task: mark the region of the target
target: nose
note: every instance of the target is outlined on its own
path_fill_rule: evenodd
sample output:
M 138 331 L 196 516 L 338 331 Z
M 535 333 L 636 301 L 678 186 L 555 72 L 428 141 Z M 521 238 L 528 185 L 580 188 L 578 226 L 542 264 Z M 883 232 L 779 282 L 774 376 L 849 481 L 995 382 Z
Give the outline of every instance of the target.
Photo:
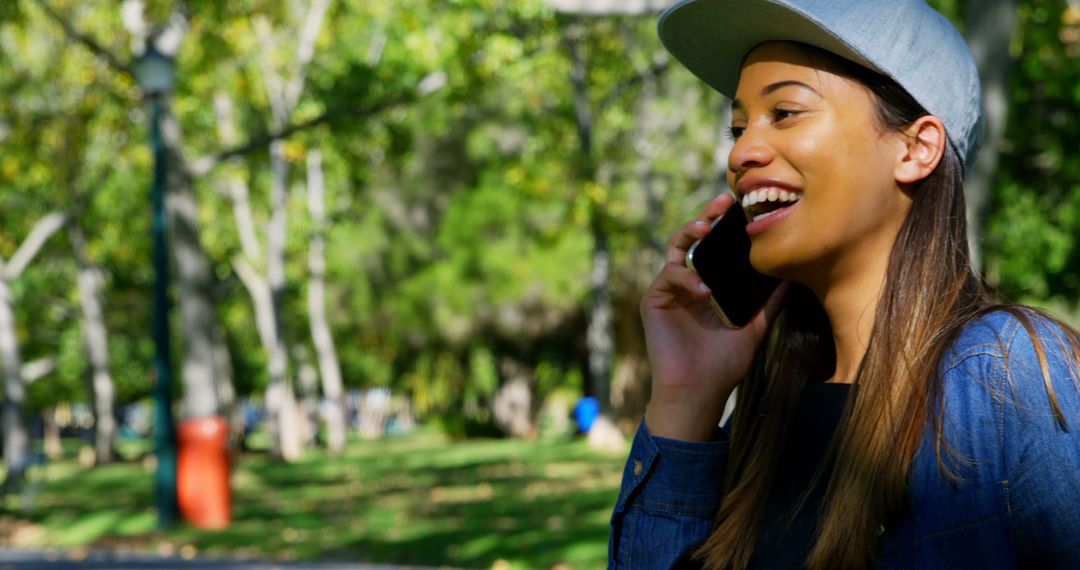
M 756 128 L 752 125 L 747 127 L 737 139 L 730 152 L 728 162 L 728 166 L 731 173 L 736 175 L 744 172 L 752 168 L 767 166 L 774 158 L 775 152 L 764 136 L 764 129 L 760 127 Z

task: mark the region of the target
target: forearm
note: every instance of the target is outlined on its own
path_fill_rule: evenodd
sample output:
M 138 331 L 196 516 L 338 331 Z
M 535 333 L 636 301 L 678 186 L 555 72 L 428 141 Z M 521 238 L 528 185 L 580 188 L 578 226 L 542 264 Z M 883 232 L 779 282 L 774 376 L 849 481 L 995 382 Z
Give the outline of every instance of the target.
M 710 442 L 692 442 L 672 440 L 651 435 L 643 422 L 635 438 L 624 472 L 621 492 L 612 517 L 609 545 L 609 569 L 638 568 L 672 568 L 688 558 L 690 552 L 708 536 L 720 501 L 723 472 L 726 465 L 728 446 L 726 434 L 716 428 Z

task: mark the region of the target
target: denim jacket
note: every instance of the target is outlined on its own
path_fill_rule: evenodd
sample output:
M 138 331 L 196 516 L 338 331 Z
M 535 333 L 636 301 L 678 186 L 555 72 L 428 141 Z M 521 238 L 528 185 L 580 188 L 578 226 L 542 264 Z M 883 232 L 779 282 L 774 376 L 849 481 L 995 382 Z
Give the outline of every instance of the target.
M 1045 319 L 1031 315 L 1044 349 L 1057 401 L 1068 423 L 1064 430 L 1053 414 L 1034 344 L 1019 320 L 1005 311 L 990 312 L 965 328 L 942 360 L 945 440 L 965 457 L 975 461 L 961 470 L 962 482 L 949 482 L 940 472 L 934 450 L 934 434 L 929 426 L 915 455 L 909 479 L 907 516 L 882 530 L 878 556 L 880 568 L 1080 568 L 1080 398 L 1075 359 L 1059 342 L 1060 329 Z M 683 442 L 650 435 L 643 421 L 633 442 L 611 522 L 608 569 L 659 569 L 680 567 L 690 551 L 708 537 L 720 499 L 729 441 L 722 429 L 713 442 Z

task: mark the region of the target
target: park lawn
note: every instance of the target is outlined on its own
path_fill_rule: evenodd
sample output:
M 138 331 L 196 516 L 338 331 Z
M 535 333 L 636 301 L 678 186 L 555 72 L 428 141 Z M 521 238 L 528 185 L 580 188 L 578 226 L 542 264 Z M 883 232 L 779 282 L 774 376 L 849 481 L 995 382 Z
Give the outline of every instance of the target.
M 261 453 L 241 455 L 233 476 L 233 524 L 223 531 L 202 531 L 182 524 L 168 531 L 155 531 L 151 469 L 135 461 L 81 470 L 73 458 L 36 468 L 25 496 L 7 496 L 0 509 L 0 542 L 30 547 L 119 548 L 207 556 L 309 560 L 320 559 L 477 568 L 597 568 L 605 565 L 608 521 L 617 492 L 625 454 L 603 454 L 589 450 L 581 439 L 477 440 L 455 443 L 431 429 L 379 441 L 353 441 L 340 458 L 313 449 L 297 464 L 280 464 Z

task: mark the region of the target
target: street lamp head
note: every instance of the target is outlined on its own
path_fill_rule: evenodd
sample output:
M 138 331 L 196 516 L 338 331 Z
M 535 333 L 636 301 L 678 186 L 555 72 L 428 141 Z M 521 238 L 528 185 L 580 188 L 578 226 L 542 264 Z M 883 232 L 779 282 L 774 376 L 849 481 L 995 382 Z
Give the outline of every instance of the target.
M 145 95 L 155 95 L 171 91 L 174 84 L 174 58 L 163 54 L 150 44 L 144 53 L 136 59 L 134 71 L 138 84 Z

